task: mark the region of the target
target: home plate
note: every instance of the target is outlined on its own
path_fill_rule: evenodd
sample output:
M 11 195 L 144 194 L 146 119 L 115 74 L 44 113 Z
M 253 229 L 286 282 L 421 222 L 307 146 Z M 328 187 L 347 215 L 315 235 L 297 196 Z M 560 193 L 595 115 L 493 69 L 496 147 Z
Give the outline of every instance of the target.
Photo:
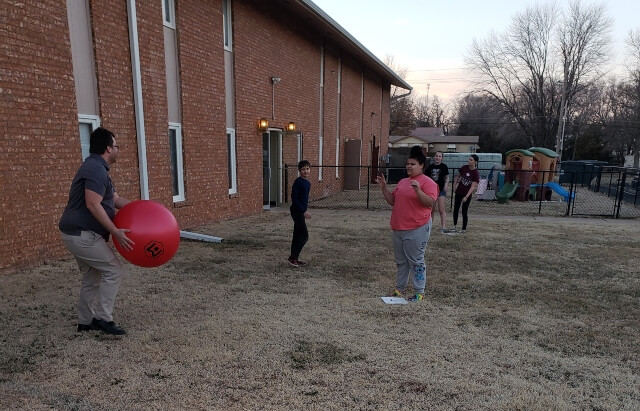
M 408 304 L 408 302 L 405 298 L 399 297 L 381 297 L 382 300 L 387 304 Z

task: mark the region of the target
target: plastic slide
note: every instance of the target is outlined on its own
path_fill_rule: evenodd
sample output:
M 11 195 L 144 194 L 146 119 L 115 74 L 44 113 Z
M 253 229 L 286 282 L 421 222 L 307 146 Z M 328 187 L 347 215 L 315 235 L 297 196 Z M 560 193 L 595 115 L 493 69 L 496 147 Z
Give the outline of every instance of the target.
M 555 182 L 550 182 L 546 185 L 550 188 L 555 192 L 562 197 L 565 202 L 568 201 L 569 197 L 569 192 L 557 183 Z M 571 199 L 575 199 L 575 193 L 571 193 Z
M 497 198 L 499 203 L 506 203 L 510 197 L 511 198 L 514 195 L 520 185 L 516 182 L 512 182 L 514 183 L 505 183 L 502 189 L 496 194 L 496 198 Z

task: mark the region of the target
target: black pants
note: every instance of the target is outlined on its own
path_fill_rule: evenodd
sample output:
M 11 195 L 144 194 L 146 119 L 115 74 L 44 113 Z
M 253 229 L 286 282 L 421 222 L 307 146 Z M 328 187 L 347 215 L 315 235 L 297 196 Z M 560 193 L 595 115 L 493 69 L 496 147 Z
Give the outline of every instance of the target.
M 472 195 L 467 200 L 463 202 L 464 195 L 459 194 L 455 193 L 454 201 L 453 222 L 455 227 L 457 225 L 458 215 L 461 204 L 462 206 L 462 215 L 463 221 L 462 230 L 466 230 L 467 225 L 468 221 L 468 216 L 467 212 L 471 201 Z
M 292 240 L 291 245 L 291 253 L 290 258 L 294 259 L 298 259 L 301 252 L 309 237 L 305 219 L 304 214 L 299 212 L 296 207 L 296 209 L 290 208 L 291 216 L 294 222 L 294 227 Z

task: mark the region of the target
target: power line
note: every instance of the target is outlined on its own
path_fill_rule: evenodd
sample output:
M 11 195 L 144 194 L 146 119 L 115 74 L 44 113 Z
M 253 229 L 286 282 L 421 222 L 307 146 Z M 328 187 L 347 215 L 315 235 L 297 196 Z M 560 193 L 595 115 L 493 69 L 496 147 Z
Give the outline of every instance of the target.
M 452 71 L 461 70 L 465 70 L 468 68 L 462 67 L 454 67 L 452 68 L 432 69 L 422 69 L 410 70 L 406 70 L 406 72 L 423 72 L 442 71 Z

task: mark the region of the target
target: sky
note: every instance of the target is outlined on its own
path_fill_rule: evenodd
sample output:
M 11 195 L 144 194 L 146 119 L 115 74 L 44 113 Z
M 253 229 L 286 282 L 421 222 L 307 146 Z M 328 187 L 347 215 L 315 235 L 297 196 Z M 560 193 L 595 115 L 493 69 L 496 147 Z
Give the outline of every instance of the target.
M 492 0 L 311 0 L 380 60 L 384 62 L 385 56 L 392 55 L 396 66 L 407 68 L 406 80 L 413 88 L 413 94 L 437 96 L 444 102 L 450 101 L 467 86 L 468 71 L 464 69 L 464 56 L 468 52 L 474 38 L 480 40 L 486 39 L 493 29 L 497 34 L 505 31 L 516 13 L 524 11 L 528 5 L 547 3 L 543 1 Z M 611 37 L 615 60 L 613 69 L 621 69 L 624 56 L 624 40 L 630 30 L 640 29 L 640 3 L 636 0 L 609 0 L 598 2 L 582 0 L 583 5 L 604 4 L 613 22 Z M 565 8 L 569 0 L 557 0 L 558 5 Z

